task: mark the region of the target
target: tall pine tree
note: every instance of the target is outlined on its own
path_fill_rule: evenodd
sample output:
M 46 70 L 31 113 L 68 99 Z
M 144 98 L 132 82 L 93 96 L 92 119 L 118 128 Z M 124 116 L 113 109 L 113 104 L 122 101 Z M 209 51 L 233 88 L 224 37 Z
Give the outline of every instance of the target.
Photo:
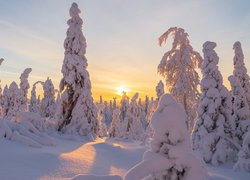
M 65 53 L 63 65 L 61 71 L 63 75 L 60 85 L 60 90 L 64 92 L 62 92 L 62 120 L 60 121 L 58 131 L 64 131 L 70 133 L 76 133 L 82 135 L 87 135 L 95 133 L 98 131 L 97 116 L 97 109 L 93 101 L 91 90 L 91 84 L 88 71 L 87 70 L 87 60 L 85 56 L 86 50 L 86 40 L 82 32 L 82 26 L 83 22 L 79 15 L 81 11 L 76 3 L 73 3 L 69 11 L 71 17 L 67 23 L 69 27 L 67 31 L 67 36 L 64 42 Z

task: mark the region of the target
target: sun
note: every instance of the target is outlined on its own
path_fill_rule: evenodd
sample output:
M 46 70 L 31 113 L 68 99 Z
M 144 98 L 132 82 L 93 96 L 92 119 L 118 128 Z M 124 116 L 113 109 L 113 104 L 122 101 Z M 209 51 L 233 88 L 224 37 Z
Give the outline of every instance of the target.
M 129 92 L 129 89 L 127 87 L 123 86 L 119 86 L 118 88 L 117 86 L 117 94 L 121 96 L 123 92 L 127 92 L 125 93 Z

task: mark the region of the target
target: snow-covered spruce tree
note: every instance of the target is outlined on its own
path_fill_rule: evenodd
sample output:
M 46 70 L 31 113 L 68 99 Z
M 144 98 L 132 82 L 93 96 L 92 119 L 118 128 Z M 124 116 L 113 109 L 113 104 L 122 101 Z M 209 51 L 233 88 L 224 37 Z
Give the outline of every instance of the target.
M 227 131 L 227 127 L 230 127 L 231 121 L 231 116 L 232 109 L 230 109 L 231 105 L 231 97 L 223 84 L 222 76 L 218 69 L 219 58 L 214 50 L 216 43 L 207 41 L 203 45 L 204 60 L 202 66 L 201 65 L 203 78 L 201 82 L 201 86 L 202 94 L 200 99 L 198 108 L 197 113 L 198 113 L 197 117 L 192 134 L 193 146 L 194 150 L 199 150 L 205 162 L 217 165 L 226 161 L 227 157 L 227 144 L 224 138 L 228 135 Z
M 102 104 L 103 103 L 103 99 L 101 95 L 99 101 L 99 104 Z
M 116 109 L 117 107 L 116 98 L 113 98 L 113 104 L 112 102 L 113 106 L 113 109 Z
M 126 113 L 129 105 L 129 98 L 126 94 L 126 92 L 122 92 L 122 95 L 120 103 L 120 112 L 121 110 L 120 116 L 121 122 L 123 122 L 125 118 Z
M 111 117 L 112 115 L 113 109 L 113 102 L 114 101 L 110 100 L 109 105 L 109 109 L 111 113 Z M 111 118 L 111 119 L 112 119 L 113 118 Z
M 9 90 L 7 85 L 6 85 L 3 91 L 1 104 L 2 110 L 2 116 L 5 117 L 6 117 L 9 109 Z
M 3 104 L 2 101 L 3 101 L 3 97 L 1 84 L 0 85 L 0 116 L 3 116 L 3 110 L 1 104 Z M 1 65 L 4 60 L 3 58 L 0 58 L 0 67 Z M 1 83 L 1 79 L 0 82 Z
M 39 107 L 41 103 L 41 101 L 40 94 L 39 96 L 38 94 L 37 103 Z
M 237 139 L 237 143 L 241 145 L 243 141 L 245 133 L 247 133 L 248 127 L 250 130 L 250 112 L 246 97 L 243 89 L 238 78 L 234 76 L 230 76 L 228 79 L 230 82 L 232 90 L 233 98 L 233 113 L 232 117 L 234 124 L 232 134 L 233 132 L 233 137 L 235 136 Z
M 22 98 L 21 96 L 22 100 L 21 101 L 22 105 L 20 111 L 27 111 L 28 107 L 27 104 L 28 106 L 27 102 L 28 102 L 27 94 L 28 96 L 28 91 L 30 87 L 28 80 L 29 74 L 31 73 L 32 69 L 30 68 L 26 68 L 22 74 L 21 73 L 20 80 L 20 89 L 22 93 Z
M 61 100 L 61 96 L 60 91 L 56 90 L 57 95 L 56 98 L 56 105 L 58 105 L 59 104 Z
M 120 127 L 121 129 L 120 122 L 120 111 L 117 107 L 116 109 L 114 109 L 112 116 L 112 121 L 110 129 L 109 128 L 109 133 L 108 133 L 110 138 L 114 138 L 119 136 L 120 132 Z
M 9 102 L 5 104 L 8 104 L 6 108 L 6 118 L 9 119 L 10 119 L 19 115 L 19 113 L 23 112 L 23 105 L 24 107 L 23 99 L 23 95 L 24 95 L 22 90 L 18 88 L 18 85 L 14 82 L 13 81 L 10 85 L 8 90 L 6 89 L 7 93 L 6 91 L 7 99 L 4 101 Z
M 109 127 L 112 121 L 112 113 L 110 109 L 110 107 L 107 101 L 104 101 L 104 105 L 103 103 L 104 107 L 103 111 L 104 115 L 104 123 L 107 124 L 105 125 Z
M 99 104 L 98 107 L 97 120 L 98 118 L 98 125 L 99 129 L 98 134 L 99 137 L 103 137 L 107 136 L 107 127 L 105 123 L 105 105 L 103 104 Z
M 38 81 L 34 83 L 32 87 L 31 94 L 30 102 L 29 107 L 29 112 L 40 113 L 40 101 L 36 96 L 36 86 L 37 84 L 41 84 L 43 87 L 44 82 L 40 81 Z
M 62 107 L 63 117 L 59 124 L 58 130 L 70 133 L 76 133 L 82 135 L 91 135 L 98 132 L 97 119 L 97 109 L 93 101 L 91 90 L 91 84 L 88 71 L 87 70 L 87 60 L 85 56 L 86 50 L 86 41 L 83 35 L 82 30 L 82 26 L 83 22 L 79 15 L 80 11 L 77 4 L 73 3 L 69 11 L 71 18 L 67 22 L 69 26 L 67 32 L 67 36 L 64 43 L 65 53 L 64 60 L 62 68 L 63 78 L 60 84 L 60 90 L 64 92 L 62 92 Z
M 145 100 L 144 104 L 145 108 L 145 112 L 147 115 L 148 111 L 149 101 L 149 97 L 147 96 L 145 96 Z
M 31 91 L 31 95 L 29 107 L 29 112 L 33 112 L 37 113 L 38 111 L 37 101 L 36 92 L 36 87 L 34 84 Z
M 158 66 L 158 71 L 165 79 L 168 90 L 174 97 L 179 103 L 183 104 L 185 110 L 188 116 L 188 128 L 192 129 L 194 119 L 196 115 L 194 106 L 196 105 L 200 95 L 198 89 L 200 82 L 198 74 L 195 69 L 200 67 L 202 60 L 202 58 L 198 52 L 194 51 L 192 47 L 188 38 L 188 34 L 182 28 L 172 27 L 165 32 L 162 36 L 159 37 L 159 43 L 161 47 L 167 40 L 170 35 L 174 36 L 171 50 L 165 53 L 161 60 L 160 64 Z
M 146 130 L 147 126 L 148 126 L 148 122 L 146 117 L 145 108 L 142 102 L 141 98 L 139 98 L 138 105 L 140 117 L 140 120 L 142 124 L 143 129 Z
M 126 112 L 124 121 L 121 124 L 121 138 L 127 138 L 136 140 L 140 140 L 142 139 L 144 135 L 144 131 L 142 126 L 141 119 L 140 109 L 137 103 L 137 100 L 139 95 L 137 92 L 132 98 L 128 108 Z
M 152 138 L 153 134 L 153 130 L 151 122 L 152 117 L 158 105 L 159 100 L 161 96 L 165 93 L 164 90 L 164 85 L 162 81 L 160 81 L 157 85 L 155 89 L 156 91 L 156 95 L 157 97 L 155 101 L 153 100 L 151 100 L 151 101 L 148 105 L 146 117 L 147 121 L 147 125 L 148 124 L 146 128 L 146 138 L 149 139 L 147 138 Z
M 250 129 L 248 129 L 248 131 L 245 136 L 243 142 L 242 148 L 238 154 L 238 160 L 234 166 L 234 169 L 237 170 L 246 171 L 250 172 Z
M 161 96 L 165 93 L 164 89 L 164 85 L 162 81 L 159 81 L 159 82 L 156 87 L 157 100 L 159 100 Z
M 1 65 L 4 60 L 3 58 L 0 58 L 0 67 Z
M 0 117 L 4 116 L 3 115 L 3 110 L 2 106 L 3 102 L 3 96 L 2 92 L 3 94 L 1 84 L 1 79 L 0 81 Z
M 250 79 L 248 73 L 247 75 L 247 70 L 244 63 L 244 55 L 241 47 L 241 43 L 239 42 L 235 42 L 233 46 L 233 47 L 235 54 L 233 61 L 234 65 L 234 68 L 233 75 L 238 78 L 242 87 L 244 91 L 248 102 L 248 106 L 250 106 Z
M 42 98 L 40 109 L 41 107 L 41 113 L 42 117 L 54 117 L 55 113 L 56 104 L 55 101 L 55 91 L 54 86 L 51 80 L 52 79 L 47 78 L 43 85 L 44 94 L 43 99 Z
M 153 177 L 150 179 L 165 180 L 175 180 L 179 179 L 186 180 L 203 180 L 207 178 L 207 173 L 205 167 L 205 163 L 192 151 L 190 143 L 189 134 L 186 125 L 186 114 L 184 108 L 178 103 L 174 99 L 170 94 L 164 94 L 160 99 L 157 109 L 154 114 L 152 120 L 154 134 L 150 145 L 150 149 L 144 153 L 143 161 L 131 169 L 125 176 L 124 180 L 141 179 L 150 175 Z
M 54 117 L 58 120 L 62 119 L 62 113 L 63 115 L 62 108 L 62 103 L 61 94 L 59 90 L 56 90 L 57 94 L 56 101 L 55 116 Z

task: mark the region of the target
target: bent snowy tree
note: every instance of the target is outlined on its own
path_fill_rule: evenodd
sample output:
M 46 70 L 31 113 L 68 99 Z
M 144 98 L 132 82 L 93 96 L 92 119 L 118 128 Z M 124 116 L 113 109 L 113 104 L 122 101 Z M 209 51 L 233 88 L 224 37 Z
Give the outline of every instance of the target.
M 97 111 L 96 107 L 93 102 L 91 91 L 91 84 L 88 71 L 86 70 L 87 66 L 87 60 L 85 56 L 86 50 L 86 40 L 82 32 L 82 26 L 83 22 L 79 15 L 80 11 L 77 4 L 73 3 L 69 11 L 71 18 L 67 23 L 69 27 L 67 31 L 67 36 L 64 43 L 65 53 L 63 65 L 61 71 L 63 75 L 60 85 L 60 89 L 62 92 L 62 102 L 61 106 L 62 110 L 62 118 L 60 121 L 58 130 L 70 133 L 76 133 L 82 135 L 87 135 L 92 132 L 95 133 L 98 131 L 97 120 Z
M 198 74 L 195 69 L 200 67 L 202 60 L 202 58 L 198 52 L 194 51 L 192 47 L 188 38 L 188 34 L 182 28 L 172 27 L 165 32 L 159 39 L 159 45 L 161 46 L 166 42 L 170 35 L 173 35 L 173 41 L 171 50 L 167 51 L 162 58 L 160 63 L 158 66 L 158 71 L 165 79 L 168 90 L 174 97 L 179 103 L 183 104 L 185 110 L 188 116 L 188 124 L 190 130 L 193 126 L 193 121 L 195 117 L 195 113 L 194 108 L 198 100 L 199 96 L 198 86 L 200 82 Z

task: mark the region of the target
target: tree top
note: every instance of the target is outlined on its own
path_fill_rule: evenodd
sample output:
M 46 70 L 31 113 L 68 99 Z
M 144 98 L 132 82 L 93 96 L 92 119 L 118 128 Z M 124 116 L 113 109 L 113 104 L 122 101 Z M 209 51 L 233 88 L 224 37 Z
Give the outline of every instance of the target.
M 81 11 L 78 7 L 78 4 L 74 2 L 74 4 L 73 2 L 69 11 L 69 13 L 72 18 L 75 17 L 80 16 L 78 15 L 82 12 Z

